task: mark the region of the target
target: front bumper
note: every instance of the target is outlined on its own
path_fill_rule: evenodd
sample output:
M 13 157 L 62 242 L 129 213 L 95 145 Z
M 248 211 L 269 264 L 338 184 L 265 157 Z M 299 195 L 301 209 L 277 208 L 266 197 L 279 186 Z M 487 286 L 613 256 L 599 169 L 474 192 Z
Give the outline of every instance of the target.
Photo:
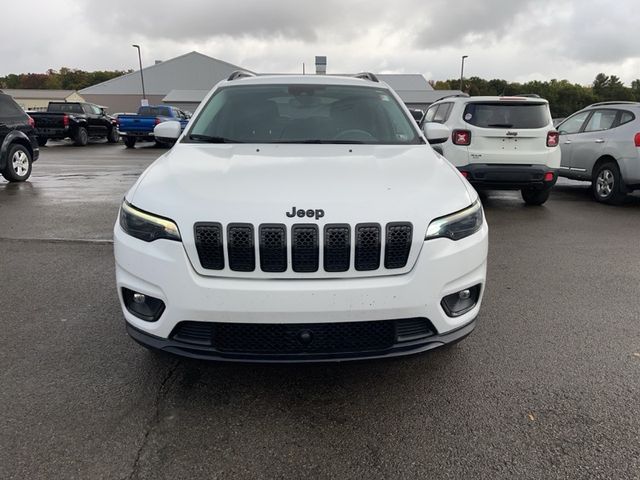
M 381 349 L 328 352 L 309 352 L 287 353 L 226 352 L 211 346 L 205 346 L 178 340 L 174 337 L 167 339 L 151 335 L 134 327 L 127 322 L 126 327 L 127 332 L 135 341 L 149 349 L 161 351 L 193 359 L 238 362 L 282 363 L 319 362 L 329 362 L 386 358 L 416 354 L 446 345 L 456 343 L 472 333 L 476 325 L 475 317 L 466 324 L 452 331 L 442 334 L 436 334 L 413 340 L 404 340 L 397 336 L 394 344 L 387 348 Z
M 392 345 L 383 352 L 367 353 L 341 352 L 337 355 L 300 355 L 282 360 L 258 356 L 267 361 L 302 361 L 306 358 L 314 361 L 401 355 L 427 350 L 461 338 L 472 330 L 481 304 L 486 274 L 488 228 L 486 222 L 478 233 L 456 242 L 446 239 L 437 239 L 424 242 L 414 267 L 406 274 L 373 277 L 316 279 L 273 279 L 205 277 L 196 273 L 180 242 L 162 240 L 146 243 L 125 234 L 117 223 L 114 230 L 114 246 L 118 293 L 129 332 L 137 341 L 151 347 L 198 358 L 229 359 L 229 355 L 222 355 L 214 349 L 180 345 L 171 337 L 179 322 L 218 322 L 242 324 L 313 324 L 384 321 L 398 319 L 427 319 L 434 328 L 434 335 L 416 344 Z M 131 314 L 123 305 L 122 287 L 163 300 L 167 307 L 156 322 L 145 321 Z M 441 305 L 442 297 L 479 284 L 483 286 L 477 304 L 468 312 L 458 317 L 448 317 Z M 231 355 L 232 359 L 261 360 L 255 356 Z
M 466 179 L 477 189 L 519 189 L 523 188 L 540 189 L 547 189 L 552 187 L 556 183 L 558 176 L 557 169 L 550 168 L 544 165 L 520 165 L 512 164 L 508 165 L 498 164 L 470 164 L 458 167 L 461 172 L 466 172 Z M 547 172 L 553 173 L 553 180 L 549 181 L 544 181 L 544 177 Z

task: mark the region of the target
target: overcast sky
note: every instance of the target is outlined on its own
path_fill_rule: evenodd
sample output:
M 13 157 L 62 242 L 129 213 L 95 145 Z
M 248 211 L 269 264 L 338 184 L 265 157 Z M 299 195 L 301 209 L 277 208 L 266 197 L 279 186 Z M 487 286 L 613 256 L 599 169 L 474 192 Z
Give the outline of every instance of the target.
M 2 27 L 0 31 L 0 74 L 40 72 L 65 66 L 87 70 L 137 69 L 137 55 L 131 44 L 140 43 L 145 65 L 195 50 L 258 72 L 301 72 L 303 62 L 312 70 L 315 55 L 328 55 L 328 73 L 367 71 L 382 73 L 423 73 L 427 79 L 459 78 L 461 55 L 468 55 L 464 75 L 520 81 L 557 78 L 589 85 L 598 72 L 619 75 L 627 85 L 640 76 L 640 30 L 637 26 L 637 0 L 619 0 L 615 3 L 591 0 L 291 0 L 109 0 L 105 2 L 78 0 L 35 0 L 27 3 L 12 1 L 2 3 Z

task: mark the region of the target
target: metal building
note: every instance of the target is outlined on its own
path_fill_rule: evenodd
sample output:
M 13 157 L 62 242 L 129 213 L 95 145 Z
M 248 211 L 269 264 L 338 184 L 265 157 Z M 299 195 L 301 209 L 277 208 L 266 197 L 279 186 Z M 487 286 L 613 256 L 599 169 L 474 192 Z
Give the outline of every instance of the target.
M 146 96 L 149 104 L 161 104 L 164 97 L 173 90 L 193 90 L 208 91 L 218 82 L 240 67 L 194 51 L 144 68 L 143 73 Z M 140 71 L 136 71 L 81 90 L 79 92 L 87 101 L 108 107 L 110 113 L 125 112 L 135 112 L 141 104 L 142 96 L 142 91 Z
M 218 82 L 227 77 L 235 70 L 249 70 L 197 52 L 192 52 L 163 62 L 159 62 L 143 69 L 146 96 L 149 104 L 167 104 L 193 112 L 211 88 Z M 141 103 L 142 91 L 140 71 L 136 71 L 84 89 L 79 92 L 87 101 L 108 107 L 110 113 L 125 112 L 135 112 Z M 434 90 L 422 74 L 377 74 L 378 78 L 390 85 L 410 108 L 418 108 L 423 110 L 439 98 L 461 92 Z M 316 57 L 316 69 L 319 74 L 326 72 L 327 57 Z
M 2 92 L 10 96 L 26 111 L 43 111 L 47 109 L 49 102 L 53 101 L 60 102 L 81 102 L 86 101 L 74 90 L 23 89 L 1 89 Z

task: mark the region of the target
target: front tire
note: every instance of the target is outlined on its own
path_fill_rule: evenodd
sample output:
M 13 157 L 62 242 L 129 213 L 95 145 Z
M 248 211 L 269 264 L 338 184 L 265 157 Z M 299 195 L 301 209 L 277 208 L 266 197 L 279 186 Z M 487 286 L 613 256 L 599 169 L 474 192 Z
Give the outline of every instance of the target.
M 595 198 L 598 202 L 613 204 L 621 203 L 625 197 L 622 187 L 621 175 L 618 167 L 615 162 L 607 162 L 600 165 L 594 173 L 592 183 L 592 191 Z
M 127 149 L 128 148 L 134 148 L 137 140 L 135 137 L 125 136 L 124 139 L 124 143 Z
M 116 143 L 118 142 L 120 138 L 117 128 L 113 127 L 108 133 L 107 138 L 107 142 L 110 143 Z
M 44 136 L 38 136 L 37 138 L 39 146 L 43 147 L 44 146 L 45 146 L 48 140 L 48 137 Z
M 9 147 L 6 165 L 2 175 L 8 182 L 24 182 L 30 177 L 32 169 L 32 155 L 26 147 L 20 144 L 15 144 Z
M 548 199 L 550 195 L 550 189 L 544 189 L 540 190 L 532 189 L 522 189 L 521 194 L 524 201 L 527 205 L 535 206 L 539 206 L 545 203 Z
M 89 138 L 87 130 L 83 127 L 79 127 L 74 138 L 74 144 L 77 146 L 85 146 L 88 144 Z

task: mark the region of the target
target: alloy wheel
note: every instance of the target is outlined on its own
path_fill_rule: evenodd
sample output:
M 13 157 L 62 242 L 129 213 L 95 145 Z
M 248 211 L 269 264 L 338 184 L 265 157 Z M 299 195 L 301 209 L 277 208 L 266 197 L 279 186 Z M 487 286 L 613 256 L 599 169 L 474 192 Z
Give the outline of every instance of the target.
M 12 166 L 15 173 L 20 177 L 27 175 L 29 168 L 29 158 L 27 154 L 23 151 L 20 150 L 15 152 L 12 158 Z
M 614 184 L 615 179 L 612 171 L 608 169 L 603 169 L 598 175 L 596 181 L 596 192 L 600 198 L 606 198 L 610 196 L 613 190 Z

